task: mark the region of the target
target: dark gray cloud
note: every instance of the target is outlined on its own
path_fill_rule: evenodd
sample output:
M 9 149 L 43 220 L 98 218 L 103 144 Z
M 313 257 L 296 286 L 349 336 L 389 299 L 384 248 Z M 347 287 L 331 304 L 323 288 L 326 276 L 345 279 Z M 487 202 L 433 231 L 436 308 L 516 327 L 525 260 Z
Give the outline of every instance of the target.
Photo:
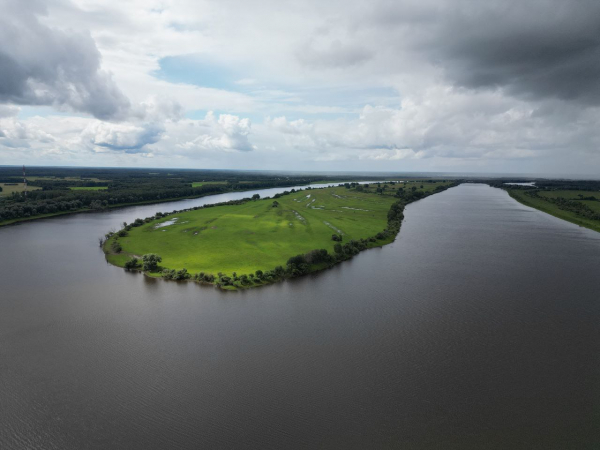
M 515 3 L 508 7 L 504 6 L 504 2 L 498 6 L 484 6 L 477 12 L 470 11 L 450 20 L 445 31 L 446 37 L 438 50 L 442 63 L 446 65 L 448 76 L 461 85 L 473 88 L 497 86 L 505 87 L 511 92 L 529 97 L 551 97 L 591 104 L 600 104 L 600 2 L 580 1 L 561 2 L 547 0 Z
M 110 74 L 100 69 L 101 56 L 93 40 L 89 34 L 69 32 L 51 28 L 41 22 L 40 17 L 46 14 L 45 4 L 40 1 L 3 0 L 0 20 L 0 102 L 24 105 L 48 105 L 70 108 L 74 110 L 91 114 L 100 119 L 112 119 L 125 117 L 129 109 L 129 102 L 117 87 Z
M 502 88 L 511 94 L 530 99 L 554 98 L 590 105 L 600 104 L 600 1 L 594 0 L 535 0 L 521 1 L 489 0 L 482 2 L 457 0 L 450 2 L 425 2 L 419 6 L 394 3 L 378 9 L 373 18 L 376 24 L 392 31 L 396 27 L 403 29 L 402 49 L 407 45 L 440 66 L 454 85 L 472 89 L 487 88 Z

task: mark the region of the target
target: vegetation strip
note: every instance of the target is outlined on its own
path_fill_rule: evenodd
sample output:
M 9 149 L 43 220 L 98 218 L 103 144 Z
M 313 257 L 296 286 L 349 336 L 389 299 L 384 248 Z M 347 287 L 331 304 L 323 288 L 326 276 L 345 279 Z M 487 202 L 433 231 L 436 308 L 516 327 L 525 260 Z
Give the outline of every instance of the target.
M 559 218 L 590 229 L 600 232 L 600 181 L 558 180 L 538 180 L 532 185 L 524 185 L 509 184 L 495 180 L 487 183 L 492 186 L 506 190 L 511 197 L 523 204 Z
M 177 280 L 187 279 L 215 285 L 223 289 L 235 289 L 259 286 L 321 270 L 348 259 L 365 249 L 384 245 L 393 241 L 400 228 L 405 204 L 444 190 L 457 183 L 433 181 L 409 184 L 391 182 L 366 185 L 347 183 L 334 188 L 293 190 L 261 200 L 257 193 L 251 198 L 167 213 L 162 213 L 124 225 L 120 231 L 108 233 L 100 242 L 110 263 L 131 270 L 142 270 L 151 276 Z M 321 209 L 313 208 L 305 203 L 307 197 L 316 199 Z

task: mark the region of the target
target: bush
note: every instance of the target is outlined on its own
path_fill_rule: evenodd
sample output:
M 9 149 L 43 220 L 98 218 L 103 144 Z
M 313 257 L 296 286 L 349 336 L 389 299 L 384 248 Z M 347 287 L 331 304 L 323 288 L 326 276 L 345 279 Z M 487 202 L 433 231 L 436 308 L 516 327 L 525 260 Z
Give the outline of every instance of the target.
M 111 248 L 113 252 L 118 253 L 122 252 L 122 248 L 120 244 L 117 240 L 113 240 L 111 244 Z
M 159 255 L 151 253 L 153 254 L 147 254 L 143 255 L 142 259 L 143 263 L 143 270 L 146 271 L 156 271 L 158 267 L 158 263 L 162 262 L 162 258 Z
M 177 272 L 173 269 L 166 269 L 162 271 L 162 276 L 163 278 L 171 280 L 171 279 L 175 279 L 176 273 Z
M 138 258 L 133 257 L 125 263 L 125 268 L 128 269 L 134 269 L 139 266 Z
M 307 264 L 317 264 L 323 262 L 330 262 L 331 258 L 326 249 L 317 249 L 311 251 L 304 255 Z
M 184 268 L 176 272 L 175 277 L 174 279 L 179 280 L 184 280 L 190 278 L 190 274 L 186 271 L 188 270 Z
M 305 255 L 301 254 L 288 258 L 287 265 L 295 265 L 297 266 L 301 264 L 306 264 L 306 260 Z

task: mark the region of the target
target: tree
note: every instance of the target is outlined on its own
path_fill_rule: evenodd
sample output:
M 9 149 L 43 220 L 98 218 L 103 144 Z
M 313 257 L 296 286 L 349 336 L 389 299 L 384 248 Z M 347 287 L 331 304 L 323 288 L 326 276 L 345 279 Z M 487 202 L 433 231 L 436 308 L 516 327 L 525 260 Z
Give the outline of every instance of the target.
M 341 254 L 343 251 L 342 245 L 338 243 L 337 242 L 334 246 L 334 250 L 336 254 Z
M 125 263 L 125 268 L 128 269 L 133 269 L 137 267 L 138 265 L 138 258 L 133 257 Z
M 119 242 L 116 239 L 112 241 L 111 246 L 112 251 L 116 253 L 120 253 L 122 250 L 122 248 Z
M 279 202 L 275 201 L 273 201 L 272 206 L 273 207 L 277 207 L 279 206 Z
M 256 200 L 260 199 L 260 195 L 259 194 L 255 194 L 252 196 L 252 200 Z
M 182 280 L 190 278 L 190 274 L 186 271 L 188 270 L 184 268 L 175 273 L 175 275 L 174 279 L 177 280 Z
M 158 267 L 158 263 L 162 262 L 162 258 L 158 255 L 153 253 L 149 254 L 147 254 L 143 255 L 142 259 L 143 263 L 143 270 L 146 271 L 156 271 Z
M 258 279 L 262 279 L 263 275 L 263 271 L 261 270 L 257 270 L 255 273 L 255 274 Z

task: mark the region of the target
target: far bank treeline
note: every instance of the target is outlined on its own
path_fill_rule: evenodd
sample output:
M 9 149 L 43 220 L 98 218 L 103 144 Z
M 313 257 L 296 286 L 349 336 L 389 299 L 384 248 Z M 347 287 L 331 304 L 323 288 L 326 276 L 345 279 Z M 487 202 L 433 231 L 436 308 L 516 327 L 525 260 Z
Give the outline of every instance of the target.
M 26 173 L 29 189 L 27 193 L 21 192 L 13 192 L 9 195 L 0 193 L 0 225 L 26 219 L 91 210 L 101 210 L 117 206 L 158 202 L 216 194 L 226 192 L 298 185 L 326 179 L 323 175 L 315 176 L 291 176 L 262 172 L 202 170 L 120 169 L 86 168 L 27 168 Z M 0 167 L 0 183 L 22 188 L 23 176 L 21 167 Z
M 178 270 L 160 266 L 162 259 L 159 254 L 151 253 L 139 257 L 133 257 L 123 263 L 112 261 L 128 270 L 139 270 L 169 280 L 189 280 L 212 285 L 228 290 L 242 289 L 269 284 L 289 278 L 293 278 L 331 267 L 336 264 L 349 259 L 360 252 L 369 248 L 378 247 L 392 242 L 399 231 L 404 217 L 404 209 L 407 204 L 458 185 L 461 181 L 445 182 L 428 191 L 418 189 L 417 185 L 389 182 L 374 183 L 366 187 L 357 183 L 346 183 L 342 185 L 350 191 L 367 192 L 377 195 L 393 195 L 397 200 L 392 203 L 387 215 L 387 224 L 385 228 L 370 237 L 343 242 L 342 236 L 335 233 L 330 237 L 335 242 L 333 254 L 324 249 L 315 249 L 305 253 L 290 256 L 286 264 L 277 266 L 270 270 L 257 270 L 252 273 L 211 273 L 205 272 L 191 273 L 185 268 Z M 108 255 L 121 252 L 120 238 L 126 238 L 132 229 L 157 220 L 163 220 L 169 216 L 205 208 L 233 206 L 259 199 L 258 194 L 252 198 L 248 198 L 165 213 L 160 213 L 144 219 L 137 218 L 132 224 L 125 224 L 121 230 L 108 233 L 105 237 L 100 239 L 100 244 Z M 273 201 L 273 206 L 277 207 L 277 199 L 299 191 L 293 189 L 262 200 Z M 311 191 L 310 186 L 306 191 Z

